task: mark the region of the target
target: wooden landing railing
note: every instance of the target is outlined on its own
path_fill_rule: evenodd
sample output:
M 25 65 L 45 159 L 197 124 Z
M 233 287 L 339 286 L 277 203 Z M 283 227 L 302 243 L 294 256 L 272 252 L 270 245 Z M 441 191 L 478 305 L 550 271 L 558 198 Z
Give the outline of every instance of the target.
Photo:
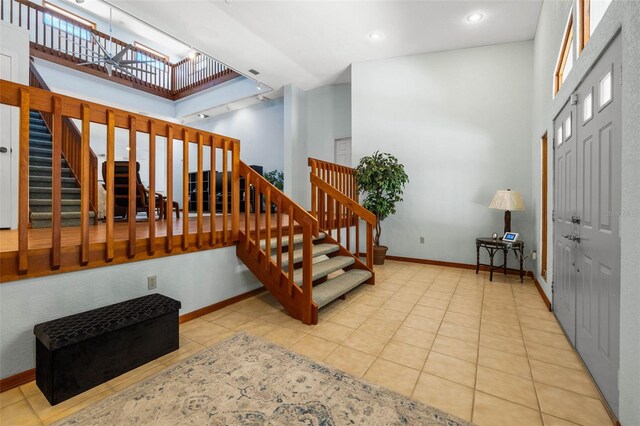
M 311 169 L 311 174 L 315 175 L 354 201 L 358 202 L 358 189 L 355 174 L 355 169 L 345 166 L 313 158 L 308 158 L 308 164 Z
M 312 169 L 310 174 L 311 190 L 311 214 L 318 219 L 320 228 L 326 232 L 348 251 L 358 259 L 361 254 L 361 246 L 360 229 L 361 221 L 365 223 L 366 234 L 365 238 L 366 266 L 373 272 L 373 229 L 376 224 L 376 216 L 359 204 L 357 188 L 354 169 L 348 167 L 309 158 L 309 164 Z
M 79 186 L 88 185 L 89 189 L 89 209 L 94 212 L 97 221 L 98 203 L 98 162 L 97 157 L 93 151 L 89 147 L 89 160 L 88 177 L 83 176 L 82 171 L 83 152 L 82 151 L 82 135 L 72 120 L 67 117 L 63 117 L 62 122 L 62 144 L 61 151 L 63 157 L 67 162 L 75 179 Z M 38 72 L 33 64 L 30 61 L 30 71 L 29 75 L 30 86 L 42 89 L 47 91 L 51 91 L 47 84 Z M 42 117 L 50 131 L 53 135 L 53 118 L 51 113 L 41 113 Z
M 29 31 L 30 37 L 31 55 L 103 78 L 109 79 L 136 89 L 174 100 L 184 97 L 239 76 L 240 75 L 220 62 L 206 55 L 199 55 L 193 60 L 187 58 L 174 64 L 164 58 L 134 47 L 128 52 L 124 60 L 134 60 L 153 61 L 134 65 L 144 71 L 129 70 L 129 75 L 114 69 L 113 75 L 109 76 L 105 67 L 95 64 L 80 66 L 78 64 L 91 61 L 104 53 L 98 44 L 109 50 L 111 43 L 114 47 L 113 53 L 126 48 L 129 44 L 75 20 L 28 0 L 0 0 L 0 20 L 16 25 Z
M 254 218 L 255 222 L 254 232 L 251 231 L 250 215 L 245 214 L 245 224 L 241 225 L 239 241 L 237 248 L 237 255 L 261 281 L 294 318 L 300 319 L 306 324 L 316 324 L 318 307 L 312 300 L 312 251 L 313 237 L 319 235 L 319 223 L 313 216 L 289 198 L 250 167 L 241 161 L 240 166 L 240 176 L 247 190 L 245 200 L 245 212 L 250 212 L 252 204 L 255 210 Z M 303 254 L 302 266 L 303 272 L 302 285 L 298 286 L 294 281 L 294 234 L 303 234 L 302 246 Z M 265 222 L 264 231 L 260 233 L 259 212 L 264 204 Z M 270 243 L 272 238 L 276 238 L 275 255 L 271 254 Z M 284 259 L 288 260 L 286 270 L 283 270 Z M 261 248 L 261 240 L 266 240 L 265 246 Z M 275 221 L 275 235 L 271 232 Z M 283 240 L 287 240 L 288 244 L 283 244 Z M 284 251 L 284 245 L 288 251 Z
M 153 256 L 157 249 L 167 254 L 175 250 L 174 244 L 178 243 L 182 252 L 208 247 L 231 245 L 239 238 L 239 160 L 240 148 L 238 140 L 90 102 L 7 81 L 0 79 L 0 103 L 20 108 L 19 137 L 19 192 L 18 247 L 16 265 L 17 274 L 42 275 L 54 270 L 76 270 L 87 265 L 99 266 Z M 80 173 L 84 178 L 90 175 L 90 139 L 95 130 L 90 124 L 102 125 L 106 134 L 106 161 L 107 165 L 106 188 L 106 237 L 104 242 L 89 242 L 90 188 L 86 185 L 81 186 L 81 219 L 79 251 L 66 246 L 63 251 L 61 241 L 61 185 L 62 131 L 64 118 L 81 120 L 81 162 Z M 51 115 L 52 131 L 52 220 L 50 249 L 29 249 L 29 115 L 30 109 Z M 115 131 L 116 127 L 129 131 L 129 182 L 136 183 L 136 171 L 138 134 L 148 135 L 149 147 L 148 238 L 136 239 L 136 184 L 129 185 L 128 212 L 128 239 L 116 241 L 114 237 L 114 185 Z M 221 163 L 224 172 L 230 172 L 233 188 L 231 195 L 231 213 L 225 201 L 222 213 L 222 231 L 216 230 L 215 191 L 210 191 L 212 210 L 210 232 L 203 231 L 203 161 L 205 155 L 210 155 L 212 168 Z M 156 237 L 156 138 L 166 138 L 166 205 L 169 211 L 166 220 L 166 236 Z M 183 208 L 182 235 L 174 237 L 172 209 L 173 199 L 173 146 L 176 139 L 183 142 Z M 189 166 L 189 144 L 196 145 L 198 182 L 197 195 L 197 228 L 195 235 L 189 231 L 189 193 L 188 188 Z M 6 273 L 4 264 L 1 282 L 17 279 Z M 49 253 L 48 262 L 43 265 L 43 253 Z M 3 262 L 10 261 L 3 256 Z

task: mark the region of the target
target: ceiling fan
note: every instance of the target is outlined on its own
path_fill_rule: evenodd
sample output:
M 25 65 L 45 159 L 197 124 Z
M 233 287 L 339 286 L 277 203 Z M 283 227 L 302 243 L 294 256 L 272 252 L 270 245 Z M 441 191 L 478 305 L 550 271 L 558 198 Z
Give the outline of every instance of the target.
M 99 47 L 101 53 L 91 52 L 92 60 L 78 64 L 79 66 L 94 65 L 101 65 L 105 67 L 109 76 L 112 76 L 114 70 L 134 78 L 140 78 L 132 73 L 132 71 L 146 73 L 154 76 L 155 72 L 143 69 L 136 66 L 137 65 L 157 62 L 154 60 L 127 60 L 127 54 L 133 47 L 130 43 L 116 53 L 113 52 L 114 48 L 114 44 L 112 41 L 112 9 L 110 9 L 109 30 L 109 41 L 108 46 L 103 46 L 95 35 L 91 33 L 95 45 Z

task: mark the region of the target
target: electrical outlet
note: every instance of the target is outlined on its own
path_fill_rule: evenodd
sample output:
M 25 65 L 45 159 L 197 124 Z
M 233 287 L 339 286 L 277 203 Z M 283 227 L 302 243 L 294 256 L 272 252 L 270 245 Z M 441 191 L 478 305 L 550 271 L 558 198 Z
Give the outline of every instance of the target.
M 537 259 L 537 253 L 538 252 L 534 251 L 532 253 L 532 259 L 535 260 Z
M 424 237 L 420 237 L 420 244 L 424 244 L 425 243 L 425 239 Z
M 157 288 L 157 276 L 155 275 L 151 276 L 148 276 L 148 290 L 153 290 Z

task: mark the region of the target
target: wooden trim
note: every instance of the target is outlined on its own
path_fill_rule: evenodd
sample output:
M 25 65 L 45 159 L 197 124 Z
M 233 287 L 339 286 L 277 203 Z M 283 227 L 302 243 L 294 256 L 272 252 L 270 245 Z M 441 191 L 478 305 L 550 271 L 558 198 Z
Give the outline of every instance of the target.
M 440 266 L 475 270 L 477 265 L 473 264 L 469 264 L 426 259 L 387 255 L 385 259 L 391 260 L 407 262 Z M 510 275 L 519 275 L 520 271 L 516 269 L 508 268 L 506 272 Z M 481 271 L 488 272 L 489 270 L 488 266 L 481 265 L 480 268 Z M 524 271 L 525 276 L 533 277 L 532 271 Z M 361 253 L 361 255 L 365 255 L 365 253 Z
M 262 293 L 266 291 L 266 287 L 260 287 L 258 288 L 227 299 L 221 301 L 196 310 L 186 314 L 180 316 L 179 319 L 180 324 L 193 320 L 210 313 L 216 311 L 233 304 L 251 297 Z
M 551 302 L 550 301 L 546 295 L 540 284 L 535 276 L 532 276 L 533 280 L 536 287 L 538 291 L 549 311 L 553 311 Z
M 1 379 L 0 380 L 0 392 L 4 392 L 35 380 L 36 374 L 35 368 Z
M 564 71 L 571 45 L 573 42 L 574 27 L 573 29 L 573 8 L 572 8 L 569 15 L 568 21 L 566 26 L 560 51 L 554 74 L 554 97 L 558 92 L 562 84 Z
M 188 313 L 184 314 L 179 317 L 179 323 L 182 324 L 226 307 L 251 297 L 263 293 L 267 289 L 263 287 L 258 288 L 204 307 Z M 36 374 L 35 368 L 8 377 L 0 380 L 0 392 L 4 392 L 35 380 Z
M 548 249 L 548 240 L 547 236 L 548 228 L 548 162 L 548 136 L 546 131 L 541 140 L 542 158 L 541 172 L 542 178 L 541 184 L 542 186 L 542 201 L 541 224 L 541 276 L 547 281 Z
M 590 38 L 591 29 L 590 26 L 591 25 L 590 18 L 590 4 L 591 0 L 578 0 L 579 26 L 580 24 L 579 33 L 579 43 L 578 45 L 580 53 L 584 49 Z

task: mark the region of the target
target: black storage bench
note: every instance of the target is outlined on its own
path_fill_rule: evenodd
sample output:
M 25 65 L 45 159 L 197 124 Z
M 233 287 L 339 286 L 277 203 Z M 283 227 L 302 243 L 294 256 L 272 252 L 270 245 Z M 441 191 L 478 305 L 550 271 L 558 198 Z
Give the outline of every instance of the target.
M 36 384 L 51 404 L 55 405 L 87 390 L 179 348 L 179 330 L 178 311 L 181 306 L 180 302 L 160 294 L 153 294 L 39 324 L 34 327 L 34 333 L 36 337 Z

